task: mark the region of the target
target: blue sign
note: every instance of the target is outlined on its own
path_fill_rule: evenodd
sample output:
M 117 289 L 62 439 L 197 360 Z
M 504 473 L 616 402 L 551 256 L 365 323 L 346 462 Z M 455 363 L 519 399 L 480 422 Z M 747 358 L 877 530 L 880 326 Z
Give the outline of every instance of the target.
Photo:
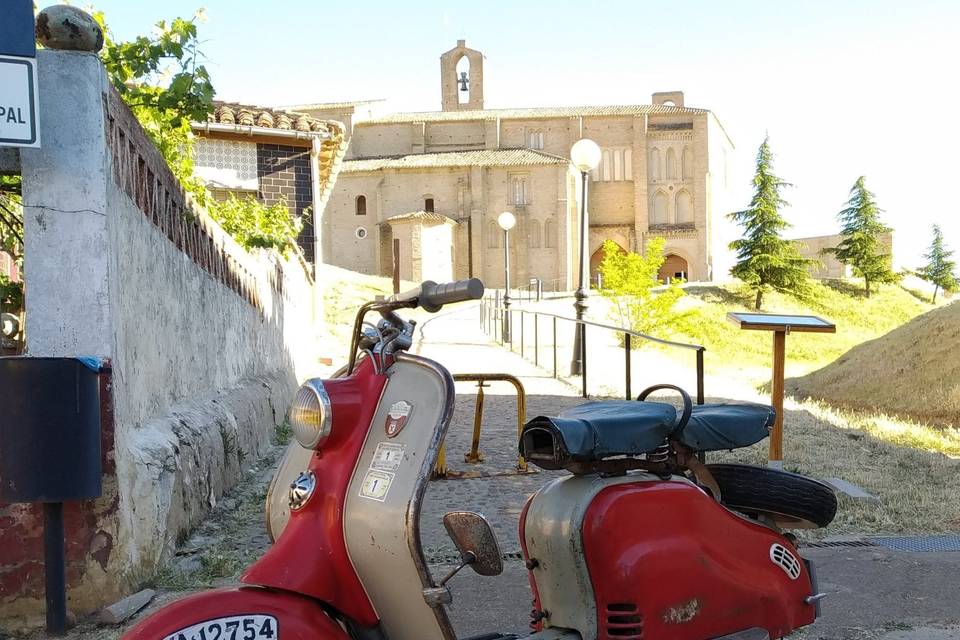
M 3 0 L 3 18 L 0 22 L 0 55 L 35 58 L 36 54 L 35 23 L 33 0 Z
M 35 22 L 32 0 L 0 0 L 5 3 L 3 20 L 0 20 L 0 146 L 40 147 L 38 118 L 37 71 L 36 61 Z

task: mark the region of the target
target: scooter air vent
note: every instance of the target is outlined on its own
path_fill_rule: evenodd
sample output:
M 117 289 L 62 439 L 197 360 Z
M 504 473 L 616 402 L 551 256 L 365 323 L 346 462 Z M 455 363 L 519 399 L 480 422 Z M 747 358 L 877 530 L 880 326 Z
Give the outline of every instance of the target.
M 794 555 L 784 546 L 774 543 L 770 549 L 770 558 L 772 562 L 778 566 L 793 580 L 799 579 L 801 572 L 801 567 L 800 563 Z
M 606 635 L 609 640 L 643 640 L 643 619 L 635 603 L 609 603 L 606 608 Z

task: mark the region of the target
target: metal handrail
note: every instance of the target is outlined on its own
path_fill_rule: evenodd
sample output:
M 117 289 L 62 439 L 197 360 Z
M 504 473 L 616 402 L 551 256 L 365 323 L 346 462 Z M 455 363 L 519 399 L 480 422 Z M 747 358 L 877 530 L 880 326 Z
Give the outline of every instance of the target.
M 551 313 L 518 308 L 509 311 L 514 312 L 532 314 L 547 317 L 551 317 L 576 323 L 615 331 L 637 337 L 669 346 L 674 346 L 687 349 L 705 351 L 705 347 L 701 345 L 691 344 L 671 341 L 659 338 L 614 325 L 609 325 L 587 320 L 578 320 L 575 318 Z
M 632 399 L 632 338 L 638 338 L 667 346 L 696 351 L 697 403 L 704 404 L 704 355 L 706 348 L 701 345 L 680 342 L 663 339 L 622 327 L 545 312 L 522 309 L 505 309 L 496 303 L 489 311 L 488 306 L 491 301 L 487 296 L 481 300 L 480 317 L 482 328 L 489 333 L 492 325 L 495 341 L 503 312 L 509 313 L 509 325 L 513 324 L 513 313 L 521 313 L 520 334 L 520 356 L 525 357 L 525 342 L 523 314 L 531 314 L 534 318 L 534 364 L 539 367 L 539 316 L 553 318 L 553 377 L 558 379 L 557 346 L 557 320 L 572 322 L 576 325 L 591 326 L 624 334 L 625 378 L 625 398 Z M 586 355 L 586 333 L 584 330 L 581 344 L 582 380 L 582 397 L 588 398 Z M 512 352 L 515 336 L 512 332 L 508 341 Z M 489 318 L 491 310 L 494 318 Z M 502 334 L 499 340 L 503 341 Z

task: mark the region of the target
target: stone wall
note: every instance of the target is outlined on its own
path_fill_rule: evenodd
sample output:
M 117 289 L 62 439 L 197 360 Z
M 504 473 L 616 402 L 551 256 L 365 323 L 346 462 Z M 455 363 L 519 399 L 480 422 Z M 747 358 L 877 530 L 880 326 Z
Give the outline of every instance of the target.
M 838 261 L 834 254 L 822 253 L 825 249 L 838 247 L 844 237 L 839 234 L 827 235 L 795 239 L 799 244 L 800 254 L 806 258 L 820 262 L 809 267 L 808 271 L 812 277 L 820 279 L 831 279 L 846 278 L 852 276 L 852 268 Z M 893 251 L 893 237 L 891 232 L 879 235 L 879 243 L 882 248 L 892 259 Z
M 158 153 L 109 83 L 96 55 L 44 49 L 38 56 L 44 148 L 23 150 L 28 354 L 34 356 L 95 355 L 112 360 L 112 378 L 105 379 L 104 496 L 98 500 L 69 506 L 67 525 L 69 608 L 80 616 L 114 600 L 159 568 L 177 542 L 264 450 L 297 385 L 315 363 L 314 286 L 303 265 L 266 252 L 246 253 L 203 212 L 189 203 Z M 0 626 L 10 629 L 34 626 L 43 621 L 40 575 L 36 570 L 41 537 L 36 509 L 22 505 L 0 505 Z

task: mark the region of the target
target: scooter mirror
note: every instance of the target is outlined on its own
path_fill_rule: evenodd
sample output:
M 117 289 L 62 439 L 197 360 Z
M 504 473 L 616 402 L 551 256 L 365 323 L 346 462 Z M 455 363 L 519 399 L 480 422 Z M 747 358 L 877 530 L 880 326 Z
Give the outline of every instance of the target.
M 486 576 L 495 576 L 502 573 L 503 567 L 500 548 L 495 534 L 488 522 L 482 514 L 466 511 L 453 511 L 444 515 L 443 522 L 448 534 L 456 546 L 464 563 L 472 567 L 476 573 Z

